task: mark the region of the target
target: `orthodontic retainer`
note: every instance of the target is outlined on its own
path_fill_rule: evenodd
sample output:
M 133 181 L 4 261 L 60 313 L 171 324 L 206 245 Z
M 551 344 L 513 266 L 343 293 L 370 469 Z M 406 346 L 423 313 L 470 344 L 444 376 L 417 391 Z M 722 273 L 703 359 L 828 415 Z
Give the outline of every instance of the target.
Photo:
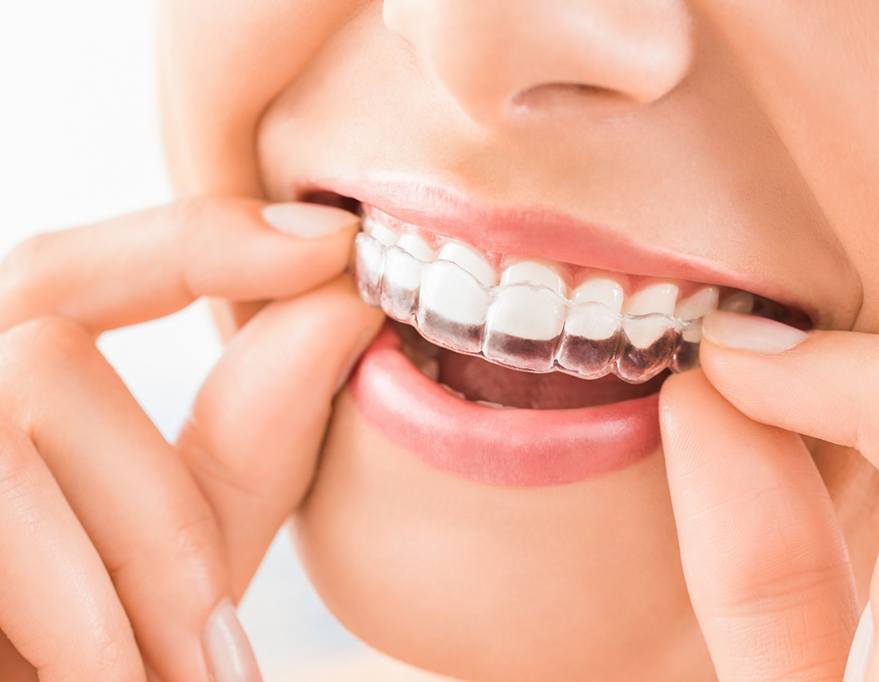
M 396 245 L 386 245 L 362 231 L 356 236 L 354 265 L 358 290 L 364 301 L 383 310 L 392 319 L 413 326 L 427 341 L 456 352 L 480 357 L 489 362 L 521 371 L 536 373 L 559 371 L 584 379 L 596 379 L 612 373 L 627 383 L 644 383 L 666 369 L 679 373 L 698 365 L 698 352 L 701 335 L 701 319 L 681 320 L 667 314 L 624 315 L 596 302 L 573 303 L 548 287 L 533 283 L 519 283 L 487 288 L 469 272 L 457 264 L 446 260 L 422 261 Z M 497 322 L 497 310 L 505 305 L 500 293 L 515 289 L 521 306 L 523 301 L 552 312 L 552 320 L 536 338 L 514 333 Z M 423 300 L 435 296 L 452 296 L 465 314 L 455 321 L 439 313 Z M 455 292 L 447 287 L 453 281 Z M 394 275 L 386 278 L 386 269 Z

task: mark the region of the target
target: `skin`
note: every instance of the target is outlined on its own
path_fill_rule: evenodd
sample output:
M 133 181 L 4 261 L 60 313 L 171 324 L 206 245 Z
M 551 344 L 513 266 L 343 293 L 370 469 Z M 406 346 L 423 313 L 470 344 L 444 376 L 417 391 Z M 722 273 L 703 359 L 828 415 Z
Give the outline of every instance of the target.
M 164 3 L 162 17 L 163 101 L 171 171 L 180 194 L 253 198 L 203 199 L 35 240 L 18 249 L 0 269 L 4 453 L 0 479 L 0 525 L 21 558 L 0 567 L 0 585 L 16 586 L 0 607 L 8 679 L 117 679 L 143 679 L 144 665 L 160 680 L 206 680 L 200 632 L 219 599 L 240 596 L 271 537 L 292 508 L 299 551 L 324 601 L 354 633 L 393 657 L 453 678 L 473 680 L 839 680 L 878 548 L 876 538 L 879 356 L 879 201 L 879 105 L 873 47 L 879 40 L 879 5 L 863 0 L 819 4 L 720 0 L 453 2 L 264 1 L 215 3 Z M 359 302 L 343 272 L 354 227 L 338 210 L 299 206 L 302 224 L 337 221 L 342 231 L 314 241 L 273 233 L 259 217 L 260 199 L 287 201 L 306 177 L 364 172 L 421 174 L 491 203 L 546 206 L 743 275 L 769 277 L 774 287 L 802 299 L 821 329 L 784 353 L 743 348 L 740 339 L 771 335 L 726 315 L 707 322 L 702 369 L 667 381 L 661 395 L 663 451 L 627 469 L 569 486 L 523 490 L 485 487 L 435 472 L 384 439 L 337 387 L 381 320 Z M 167 313 L 200 296 L 213 297 L 229 350 L 203 388 L 179 443 L 165 444 L 92 345 L 96 333 Z M 23 529 L 46 528 L 40 548 Z M 40 561 L 62 545 L 67 562 Z M 73 585 L 55 596 L 39 585 Z M 108 520 L 106 504 L 127 510 Z

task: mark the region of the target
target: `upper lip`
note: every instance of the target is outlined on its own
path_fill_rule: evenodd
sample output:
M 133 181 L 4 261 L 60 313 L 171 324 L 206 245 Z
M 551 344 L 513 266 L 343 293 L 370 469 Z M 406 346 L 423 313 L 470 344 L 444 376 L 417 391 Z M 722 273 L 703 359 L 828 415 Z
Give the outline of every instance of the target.
M 820 312 L 794 292 L 782 289 L 768 275 L 760 279 L 742 274 L 701 258 L 665 250 L 658 245 L 638 243 L 607 226 L 591 223 L 564 213 L 541 207 L 502 207 L 480 203 L 454 187 L 408 180 L 326 178 L 299 185 L 296 194 L 299 198 L 312 191 L 327 191 L 358 200 L 398 219 L 449 237 L 459 238 L 487 251 L 523 257 L 540 258 L 585 267 L 650 277 L 684 280 L 745 290 L 805 312 L 815 322 Z

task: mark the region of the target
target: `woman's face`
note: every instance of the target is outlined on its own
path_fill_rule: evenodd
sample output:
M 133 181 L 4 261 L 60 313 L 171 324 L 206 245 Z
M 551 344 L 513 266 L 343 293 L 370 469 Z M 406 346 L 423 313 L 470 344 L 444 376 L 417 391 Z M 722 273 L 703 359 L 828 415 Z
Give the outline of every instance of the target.
M 224 192 L 287 200 L 338 195 L 362 201 L 428 229 L 510 257 L 548 259 L 582 275 L 584 266 L 623 274 L 631 289 L 671 276 L 685 289 L 695 283 L 735 287 L 791 305 L 822 327 L 879 330 L 879 201 L 879 107 L 874 46 L 879 43 L 879 5 L 871 0 L 805 3 L 794 0 L 486 0 L 477 3 L 460 0 L 275 0 L 210 2 L 165 3 L 162 32 L 164 105 L 172 173 L 181 193 Z M 316 478 L 296 521 L 300 552 L 328 607 L 356 634 L 395 657 L 457 678 L 487 680 L 581 679 L 584 670 L 603 680 L 643 679 L 702 680 L 711 668 L 683 584 L 657 431 L 654 394 L 625 413 L 571 412 L 560 417 L 464 404 L 388 353 L 364 362 L 350 389 L 340 396 Z M 634 388 L 604 384 L 604 398 L 569 384 L 532 384 L 536 375 L 501 373 L 446 353 L 444 374 L 462 390 L 509 404 L 540 389 L 554 406 L 614 401 Z M 873 550 L 855 537 L 870 511 L 846 505 L 854 491 L 872 484 L 851 455 L 818 446 L 813 449 L 849 535 L 856 564 Z M 241 324 L 250 310 L 230 307 L 226 324 Z

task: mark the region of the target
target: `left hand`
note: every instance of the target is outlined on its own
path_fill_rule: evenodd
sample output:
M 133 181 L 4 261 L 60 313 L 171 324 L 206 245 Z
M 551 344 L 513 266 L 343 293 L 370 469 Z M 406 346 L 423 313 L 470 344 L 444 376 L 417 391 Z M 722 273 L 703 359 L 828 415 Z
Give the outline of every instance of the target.
M 801 435 L 819 439 L 813 454 L 820 458 L 850 458 L 851 466 L 879 467 L 879 335 L 830 331 L 802 332 L 768 320 L 728 313 L 716 313 L 705 319 L 700 370 L 672 377 L 662 387 L 660 409 L 664 451 L 684 573 L 690 596 L 720 682 L 771 682 L 783 680 L 842 680 L 859 615 L 853 567 L 831 496 Z M 879 648 L 874 641 L 867 676 L 850 670 L 845 680 L 879 680 Z M 879 581 L 873 577 L 870 601 L 879 605 Z

